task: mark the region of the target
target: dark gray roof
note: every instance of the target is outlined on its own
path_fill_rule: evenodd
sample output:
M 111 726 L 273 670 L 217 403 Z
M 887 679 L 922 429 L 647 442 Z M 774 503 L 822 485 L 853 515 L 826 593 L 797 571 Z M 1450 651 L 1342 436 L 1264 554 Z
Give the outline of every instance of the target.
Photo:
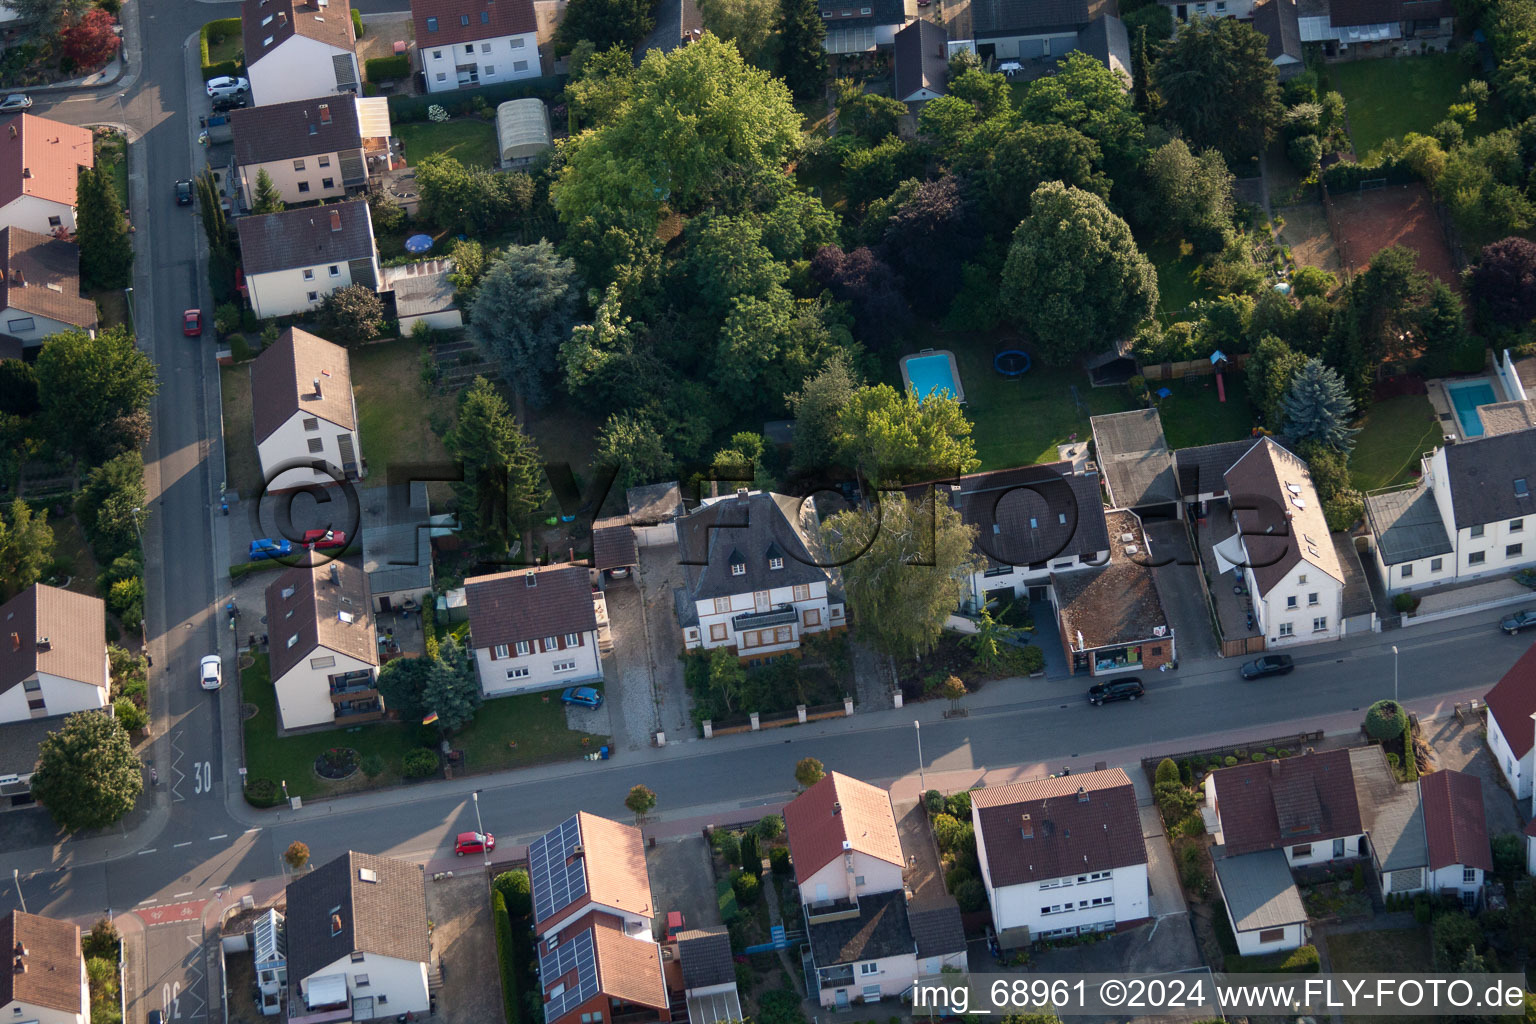
M 628 516 L 596 520 L 592 528 L 593 547 L 593 568 L 606 569 L 638 565 L 637 547 Z
M 67 716 L 60 715 L 51 717 L 4 723 L 0 723 L 0 775 L 28 775 L 36 767 L 39 745 L 52 732 L 61 729 Z
M 724 928 L 684 930 L 677 935 L 679 956 L 685 988 L 694 989 L 735 982 L 734 962 L 729 936 Z
M 371 593 L 375 595 L 430 587 L 432 578 L 432 559 L 428 527 L 430 514 L 426 483 L 418 481 L 404 486 L 379 486 L 359 490 L 360 522 L 364 569 L 369 577 Z
M 909 926 L 904 891 L 898 890 L 859 897 L 859 917 L 809 925 L 809 938 L 815 965 L 822 968 L 913 953 L 915 948 L 913 936 Z
M 957 904 L 952 903 L 920 909 L 914 906 L 908 908 L 909 928 L 916 946 L 917 955 L 921 958 L 942 956 L 965 951 L 966 943 L 961 916 Z
M 900 25 L 906 21 L 905 0 L 818 0 L 818 7 L 828 30 L 844 25 Z M 867 6 L 872 12 L 866 16 L 860 13 Z
M 1168 449 L 1158 411 L 1153 408 L 1091 417 L 1090 422 L 1095 442 L 1098 462 L 1107 482 L 1112 506 L 1133 509 L 1179 501 L 1179 494 L 1172 452 Z
M 1350 749 L 1351 768 L 1358 801 L 1374 855 L 1382 871 L 1424 868 L 1429 862 L 1422 803 L 1418 785 L 1398 782 L 1379 744 Z
M 1445 450 L 1448 482 L 1456 530 L 1536 514 L 1536 501 L 1531 487 L 1536 484 L 1536 430 L 1526 430 L 1451 444 Z
M 351 851 L 288 883 L 286 929 L 290 980 L 301 981 L 355 951 L 427 964 L 430 956 L 424 881 L 421 867 L 404 861 Z
M 828 560 L 814 534 L 816 527 L 814 506 L 810 500 L 757 491 L 744 498 L 739 495 L 711 502 L 678 520 L 679 555 L 687 571 L 691 596 L 698 600 L 831 580 L 827 570 L 813 563 Z M 769 569 L 770 547 L 779 549 L 772 557 L 782 557 L 782 569 Z M 743 574 L 733 573 L 733 564 L 746 566 Z
M 246 276 L 281 270 L 312 266 L 325 262 L 375 258 L 375 253 L 370 214 L 366 202 L 350 201 L 269 214 L 242 217 L 237 222 L 242 267 Z
M 698 626 L 697 606 L 686 588 L 679 587 L 674 589 L 673 594 L 675 611 L 680 625 L 684 628 Z
M 1444 0 L 1332 0 L 1330 7 L 1330 24 L 1335 27 L 1342 27 L 1383 24 L 1422 19 L 1436 19 L 1453 16 L 1454 12 L 1452 5 Z
M 1045 33 L 1052 31 L 1077 32 L 1092 21 L 1089 0 L 972 0 L 971 8 L 974 33 L 977 37 Z
M 895 97 L 902 100 L 925 88 L 942 96 L 947 90 L 947 32 L 937 24 L 921 18 L 910 23 L 896 34 L 893 50 Z
M 1414 487 L 1366 496 L 1364 503 L 1367 523 L 1375 538 L 1384 564 L 1393 565 L 1450 553 L 1452 547 L 1431 488 L 1421 482 Z
M 683 514 L 685 509 L 679 484 L 674 481 L 630 488 L 626 493 L 626 499 L 632 523 L 636 525 L 653 525 L 672 521 Z
M 1021 467 L 961 477 L 958 481 L 916 485 L 905 490 L 911 500 L 924 500 L 931 486 L 947 498 L 966 524 L 977 527 L 976 550 L 995 564 L 1034 565 L 1067 556 L 1090 558 L 1110 547 L 1097 474 L 1073 474 L 1070 463 L 1060 462 Z
M 1300 61 L 1303 57 L 1296 0 L 1259 0 L 1253 7 L 1252 15 L 1254 27 L 1267 37 L 1267 57 L 1273 62 L 1284 55 Z
M 229 115 L 235 161 L 239 166 L 357 150 L 362 146 L 355 98 L 348 93 L 321 98 L 305 99 L 233 110 Z
M 1101 14 L 1079 31 L 1076 43 L 1077 49 L 1097 59 L 1111 70 L 1121 72 L 1128 79 L 1132 74 L 1132 64 L 1128 32 L 1122 20 L 1113 14 Z
M 1213 847 L 1214 864 L 1229 916 L 1237 931 L 1246 931 L 1282 927 L 1306 921 L 1307 916 L 1283 851 L 1275 849 L 1233 857 L 1223 856 L 1223 847 Z
M 1257 439 L 1249 438 L 1239 440 L 1176 450 L 1174 454 L 1180 493 L 1187 500 L 1194 500 L 1201 494 L 1226 494 L 1225 473 L 1257 443 Z

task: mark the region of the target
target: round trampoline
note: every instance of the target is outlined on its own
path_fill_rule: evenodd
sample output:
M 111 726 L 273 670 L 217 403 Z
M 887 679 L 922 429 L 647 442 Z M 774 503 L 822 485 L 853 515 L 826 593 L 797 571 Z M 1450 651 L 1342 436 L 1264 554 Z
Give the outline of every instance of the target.
M 1020 350 L 1014 349 L 1008 349 L 997 353 L 994 358 L 994 368 L 1002 377 L 1013 378 L 1021 376 L 1029 371 L 1031 366 L 1031 360 L 1028 354 Z

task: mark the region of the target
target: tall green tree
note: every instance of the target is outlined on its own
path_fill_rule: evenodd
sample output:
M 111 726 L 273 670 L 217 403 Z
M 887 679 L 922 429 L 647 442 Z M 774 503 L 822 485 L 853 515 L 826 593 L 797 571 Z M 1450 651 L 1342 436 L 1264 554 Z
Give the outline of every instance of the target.
M 984 171 L 984 180 L 990 200 L 1003 225 L 1016 225 L 1029 214 L 1031 194 L 1043 183 L 1055 180 L 1108 200 L 1111 183 L 1099 167 L 1103 157 L 1097 144 L 1075 128 L 1057 124 L 1034 124 L 1026 122 L 1017 129 L 1008 133 L 992 153 Z
M 281 212 L 286 208 L 282 197 L 273 180 L 266 170 L 263 168 L 258 171 L 255 191 L 253 212 L 257 214 L 265 214 Z
M 506 402 L 490 381 L 478 376 L 460 398 L 457 422 L 445 439 L 448 450 L 464 471 L 464 479 L 454 485 L 461 530 L 475 541 L 497 551 L 507 550 L 513 540 L 529 529 L 533 514 L 548 497 L 542 461 L 535 443 L 525 434 Z
M 49 734 L 40 745 L 36 771 L 32 779 L 32 792 L 60 827 L 70 832 L 104 828 L 118 821 L 132 809 L 143 787 L 142 765 L 124 729 L 114 718 L 97 711 L 84 711 L 68 716 L 60 729 Z
M 499 367 L 511 387 L 532 406 L 541 406 L 548 400 L 560 345 L 568 338 L 575 323 L 580 298 L 574 264 L 560 256 L 546 239 L 532 246 L 509 246 L 481 280 L 471 312 L 471 334 L 482 353 Z
M 674 471 L 675 462 L 665 439 L 657 428 L 653 410 L 647 409 L 633 412 L 614 413 L 609 416 L 597 439 L 595 463 L 619 467 L 619 483 L 626 488 L 663 479 Z
M 566 87 L 566 95 L 577 124 L 581 128 L 590 127 L 611 117 L 630 96 L 637 71 L 631 49 L 616 45 L 604 50 L 598 50 L 589 42 L 582 42 L 570 56 L 570 79 Z
M 1354 404 L 1343 382 L 1335 372 L 1316 359 L 1309 359 L 1296 374 L 1281 404 L 1286 434 L 1298 442 L 1315 441 L 1346 453 L 1352 449 L 1358 429 L 1348 426 L 1354 412 Z
M 0 601 L 8 600 L 38 581 L 52 560 L 54 549 L 54 535 L 45 518 L 34 514 L 27 502 L 17 497 L 0 518 Z
M 901 493 L 881 493 L 877 507 L 852 509 L 830 517 L 825 524 L 833 560 L 842 566 L 848 604 L 858 628 L 880 650 L 899 657 L 920 657 L 934 649 L 948 615 L 959 605 L 970 575 L 980 565 L 972 550 L 976 529 L 962 523 L 958 514 L 933 492 L 922 502 L 911 502 Z
M 1028 85 L 1020 108 L 1025 121 L 1041 124 L 1052 123 L 1074 128 L 1098 144 L 1104 156 L 1106 173 L 1115 182 L 1129 182 L 1142 159 L 1145 146 L 1145 128 L 1121 77 L 1097 59 L 1075 50 L 1058 64 L 1055 74 L 1037 79 Z M 1002 88 L 1008 91 L 1008 83 L 1002 80 Z
M 843 412 L 848 407 L 862 382 L 845 354 L 835 352 L 815 374 L 805 379 L 799 391 L 785 396 L 794 418 L 793 439 L 793 464 L 800 471 L 820 471 L 829 469 L 840 454 Z
M 57 449 L 94 464 L 143 445 L 149 434 L 149 404 L 158 388 L 155 364 L 135 346 L 133 335 L 123 326 L 99 330 L 94 338 L 82 331 L 70 331 L 52 336 L 39 355 L 36 366 L 44 431 Z
M 1220 153 L 1210 148 L 1196 157 L 1182 139 L 1176 139 L 1150 152 L 1144 168 L 1146 185 L 1139 221 L 1157 232 L 1189 242 L 1201 253 L 1221 252 L 1232 238 L 1233 177 Z
M 1151 263 L 1139 252 L 1128 226 L 1092 194 L 1049 181 L 1032 194 L 1030 215 L 1016 228 L 1002 274 L 1000 296 L 1004 310 L 1031 335 L 1043 359 L 1059 365 L 1084 352 L 1095 351 L 1131 333 L 1137 323 L 1151 315 L 1158 303 L 1157 275 Z
M 1133 56 L 1133 104 L 1135 109 L 1144 116 L 1151 114 L 1151 102 L 1149 57 L 1147 43 L 1147 26 L 1141 25 L 1136 30 L 1136 44 Z
M 470 724 L 483 702 L 483 698 L 471 653 L 462 645 L 457 636 L 451 634 L 440 643 L 438 658 L 434 659 L 421 691 L 421 703 L 424 711 L 438 713 L 438 725 L 447 732 L 455 732 Z
M 54 39 L 63 27 L 76 21 L 90 8 L 89 0 L 7 0 L 7 5 L 20 27 L 23 39 L 40 40 Z
M 219 254 L 228 254 L 231 248 L 231 234 L 228 220 L 221 203 L 221 195 L 217 181 L 209 167 L 196 177 L 195 188 L 199 203 L 200 218 L 210 250 Z
M 617 45 L 633 50 L 654 27 L 651 4 L 643 0 L 572 0 L 567 6 L 555 34 L 554 43 L 557 56 L 565 56 L 582 40 L 590 41 L 599 51 Z
M 1293 350 L 1282 340 L 1271 335 L 1261 339 L 1243 370 L 1251 403 L 1263 418 L 1263 422 L 1272 430 L 1282 428 L 1284 421 L 1282 403 L 1293 379 L 1307 361 L 1306 356 Z
M 721 38 L 735 43 L 744 58 L 752 65 L 768 72 L 775 72 L 778 67 L 778 54 L 780 42 L 781 3 L 777 0 L 700 0 L 698 6 L 705 28 Z
M 337 289 L 325 295 L 317 312 L 317 318 L 329 337 L 344 346 L 354 346 L 380 336 L 384 326 L 385 310 L 381 299 L 374 289 L 362 283 L 357 283 Z
M 109 170 L 104 165 L 80 169 L 78 181 L 76 215 L 76 240 L 80 250 L 80 267 L 83 286 L 89 289 L 120 289 L 130 285 L 134 254 L 122 206 Z
M 381 665 L 377 678 L 377 688 L 386 706 L 405 722 L 419 722 L 425 713 L 423 695 L 428 681 L 436 669 L 434 658 L 426 655 L 418 657 L 395 657 Z
M 87 477 L 75 504 L 76 517 L 99 562 L 105 565 L 138 548 L 138 538 L 146 524 L 148 503 L 142 454 L 137 448 L 122 453 L 93 468 Z
M 779 65 L 782 76 L 796 99 L 805 103 L 823 93 L 827 72 L 827 59 L 824 46 L 825 26 L 816 0 L 781 0 L 783 15 L 780 31 L 781 41 Z
M 956 400 L 938 392 L 919 398 L 914 391 L 900 392 L 886 384 L 862 387 L 853 393 L 840 418 L 839 446 L 848 465 L 860 465 L 868 476 L 882 483 L 914 482 L 974 471 L 979 464 L 971 434 L 972 427 Z
M 1002 663 L 1002 647 L 1016 632 L 1013 628 L 1002 623 L 992 616 L 990 609 L 983 608 L 975 621 L 976 632 L 964 638 L 964 643 L 973 651 L 977 665 L 985 671 L 990 673 Z
M 1151 73 L 1165 117 L 1180 128 L 1193 149 L 1215 148 L 1234 158 L 1255 153 L 1273 136 L 1281 115 L 1277 71 L 1267 55 L 1267 38 L 1249 23 L 1225 18 L 1197 18 L 1184 25 L 1154 65 Z

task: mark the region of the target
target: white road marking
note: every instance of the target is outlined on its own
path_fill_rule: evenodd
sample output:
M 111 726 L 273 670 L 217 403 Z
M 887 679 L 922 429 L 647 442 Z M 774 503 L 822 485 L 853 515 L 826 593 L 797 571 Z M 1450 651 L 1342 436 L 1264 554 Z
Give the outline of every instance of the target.
M 195 895 L 195 891 L 189 891 L 173 894 L 173 900 Z
M 143 855 L 152 854 L 158 851 L 153 848 L 138 851 L 138 855 Z
M 154 902 L 154 897 L 151 897 L 144 900 L 140 901 L 138 905 L 141 906 Z
M 173 848 L 180 848 L 191 845 L 191 841 L 187 841 L 185 842 L 177 843 L 173 845 Z
M 246 830 L 243 834 L 249 834 L 261 831 L 261 827 L 254 827 Z
M 225 839 L 229 838 L 227 834 L 218 835 L 209 837 L 209 841 L 216 841 Z

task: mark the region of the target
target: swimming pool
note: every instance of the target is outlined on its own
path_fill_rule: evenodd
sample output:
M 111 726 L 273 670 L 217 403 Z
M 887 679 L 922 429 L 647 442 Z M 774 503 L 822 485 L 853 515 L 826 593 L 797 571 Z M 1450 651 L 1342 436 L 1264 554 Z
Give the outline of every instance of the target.
M 948 350 L 927 350 L 903 357 L 901 361 L 901 369 L 905 386 L 910 390 L 915 388 L 920 402 L 936 391 L 953 398 L 959 402 L 964 403 L 964 394 L 959 382 L 958 368 L 952 352 Z
M 1444 385 L 1452 403 L 1464 438 L 1482 437 L 1484 427 L 1476 411 L 1478 407 L 1494 403 L 1497 399 L 1491 383 L 1487 378 L 1459 383 L 1448 383 Z

